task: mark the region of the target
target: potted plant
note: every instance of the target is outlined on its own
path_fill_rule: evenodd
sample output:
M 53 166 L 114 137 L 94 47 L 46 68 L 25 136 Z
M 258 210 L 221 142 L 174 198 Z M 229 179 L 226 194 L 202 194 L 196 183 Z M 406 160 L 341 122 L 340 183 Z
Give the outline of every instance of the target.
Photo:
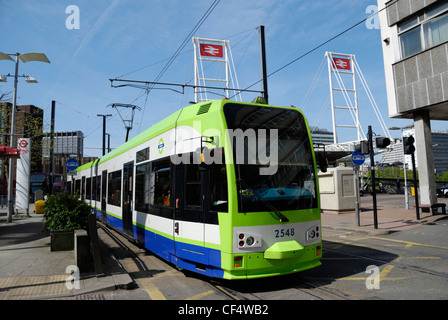
M 71 195 L 67 193 L 59 193 L 49 197 L 44 206 L 44 229 L 50 232 L 51 242 L 51 251 L 74 250 L 74 231 L 80 229 L 87 230 L 88 224 L 88 216 L 91 210 L 89 205 L 83 201 L 78 199 L 78 195 Z

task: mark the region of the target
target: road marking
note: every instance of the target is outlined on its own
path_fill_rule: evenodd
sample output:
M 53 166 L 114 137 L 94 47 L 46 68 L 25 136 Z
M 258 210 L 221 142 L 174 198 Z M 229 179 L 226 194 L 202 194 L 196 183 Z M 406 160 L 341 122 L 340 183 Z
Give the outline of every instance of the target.
M 381 271 L 379 276 L 381 281 L 386 279 L 389 273 L 391 272 L 394 267 L 393 265 L 388 265 Z
M 198 300 L 206 296 L 214 293 L 216 291 L 210 290 L 209 291 L 198 294 L 193 296 L 186 299 L 184 300 Z
M 144 288 L 152 300 L 167 300 L 167 299 L 154 283 L 152 282 L 151 278 L 149 279 L 139 279 L 138 281 Z
M 446 247 L 435 245 L 424 244 L 412 242 L 401 240 L 389 239 L 385 238 L 377 237 L 372 236 L 371 238 L 385 241 L 395 242 L 405 244 L 406 247 L 417 246 L 429 247 L 443 249 L 448 249 L 448 247 Z

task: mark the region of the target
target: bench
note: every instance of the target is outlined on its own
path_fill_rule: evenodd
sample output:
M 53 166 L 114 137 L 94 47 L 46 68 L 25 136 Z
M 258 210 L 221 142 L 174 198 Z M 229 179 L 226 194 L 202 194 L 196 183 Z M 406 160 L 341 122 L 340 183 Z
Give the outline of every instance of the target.
M 442 214 L 446 214 L 446 204 L 444 203 L 436 203 L 431 205 L 429 204 L 420 204 L 419 207 L 420 208 L 422 209 L 422 212 L 431 212 L 432 215 L 434 215 L 438 214 L 438 208 L 441 208 L 442 210 Z M 415 203 L 414 206 L 415 208 Z

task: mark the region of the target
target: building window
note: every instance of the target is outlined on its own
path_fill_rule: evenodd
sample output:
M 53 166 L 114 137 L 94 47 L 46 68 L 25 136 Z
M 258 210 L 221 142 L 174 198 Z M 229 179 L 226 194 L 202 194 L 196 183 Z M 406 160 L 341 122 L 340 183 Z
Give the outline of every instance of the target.
M 442 3 L 425 10 L 424 12 L 415 15 L 398 25 L 398 29 L 401 49 L 401 55 L 403 59 L 440 44 L 444 42 L 448 41 L 448 0 Z

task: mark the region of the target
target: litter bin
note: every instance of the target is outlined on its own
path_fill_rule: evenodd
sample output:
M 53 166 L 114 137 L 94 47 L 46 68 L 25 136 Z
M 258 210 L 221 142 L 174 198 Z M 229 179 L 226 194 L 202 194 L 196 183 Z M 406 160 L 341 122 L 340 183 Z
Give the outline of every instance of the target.
M 39 200 L 35 202 L 35 213 L 38 214 L 44 214 L 44 210 L 43 208 L 45 204 L 45 201 L 43 200 Z

